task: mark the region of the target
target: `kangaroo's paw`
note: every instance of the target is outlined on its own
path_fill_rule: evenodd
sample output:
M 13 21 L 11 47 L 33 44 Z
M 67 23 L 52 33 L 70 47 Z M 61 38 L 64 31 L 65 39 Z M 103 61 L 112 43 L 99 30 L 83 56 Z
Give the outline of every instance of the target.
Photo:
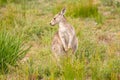
M 68 45 L 68 49 L 71 49 L 73 47 L 69 46 Z
M 65 51 L 68 51 L 68 48 L 65 48 Z

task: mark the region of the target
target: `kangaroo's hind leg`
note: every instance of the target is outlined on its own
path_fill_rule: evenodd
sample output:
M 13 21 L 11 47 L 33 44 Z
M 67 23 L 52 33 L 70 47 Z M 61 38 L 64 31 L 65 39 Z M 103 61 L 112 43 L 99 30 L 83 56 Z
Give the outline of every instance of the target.
M 76 52 L 78 48 L 78 39 L 77 37 L 74 41 L 72 48 L 72 52 L 75 53 L 76 53 Z
M 56 66 L 61 67 L 60 63 L 60 59 L 64 54 L 65 53 L 63 47 L 59 45 L 55 45 L 57 46 L 52 47 L 53 55 L 53 61 L 58 65 Z

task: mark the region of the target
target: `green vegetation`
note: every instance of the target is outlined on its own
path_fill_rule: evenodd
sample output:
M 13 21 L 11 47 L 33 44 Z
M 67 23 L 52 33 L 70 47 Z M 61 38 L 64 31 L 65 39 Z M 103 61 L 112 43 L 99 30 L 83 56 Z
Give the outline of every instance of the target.
M 119 80 L 120 78 L 120 21 L 120 11 L 119 6 L 109 5 L 103 5 L 109 0 L 51 0 L 0 0 L 0 80 L 42 80 L 40 79 L 47 80 Z M 74 56 L 69 50 L 66 56 L 60 59 L 60 63 L 57 63 L 51 51 L 51 41 L 54 34 L 58 30 L 58 25 L 54 26 L 49 26 L 50 20 L 64 7 L 66 7 L 66 12 L 65 16 L 70 23 L 74 26 L 79 42 L 78 50 Z M 32 48 L 28 49 L 30 45 Z
M 66 15 L 69 16 L 77 18 L 79 17 L 82 18 L 94 18 L 98 23 L 102 23 L 102 16 L 99 12 L 98 9 L 98 5 L 94 4 L 94 0 L 82 0 L 70 1 L 72 0 L 68 1 L 62 2 L 60 4 L 56 4 L 55 8 L 54 13 L 59 12 L 63 7 L 63 6 L 67 8 L 67 12 Z
M 8 66 L 15 66 L 18 60 L 19 60 L 24 57 L 24 56 L 26 53 L 27 49 L 24 49 L 23 44 L 22 46 L 23 41 L 22 41 L 21 37 L 17 37 L 16 35 L 12 35 L 12 34 L 3 30 L 3 31 L 0 32 L 0 73 L 6 73 L 8 70 Z

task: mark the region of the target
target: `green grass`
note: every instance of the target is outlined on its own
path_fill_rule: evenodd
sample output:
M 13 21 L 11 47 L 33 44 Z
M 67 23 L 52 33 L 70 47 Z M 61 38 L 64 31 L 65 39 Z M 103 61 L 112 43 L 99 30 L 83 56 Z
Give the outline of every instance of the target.
M 55 6 L 55 10 L 54 8 L 53 13 L 55 13 L 55 14 L 60 11 L 63 7 L 66 7 L 67 11 L 66 15 L 69 16 L 77 18 L 79 17 L 82 18 L 92 18 L 98 23 L 102 23 L 102 16 L 99 12 L 98 9 L 98 5 L 93 3 L 95 1 L 91 0 L 78 0 L 74 1 L 70 0 L 71 1 L 66 1 L 62 2 Z
M 87 80 L 85 79 L 92 80 L 119 80 L 120 70 L 120 61 L 119 57 L 120 53 L 120 30 L 119 23 L 120 19 L 119 8 L 114 8 L 111 6 L 101 5 L 104 3 L 99 3 L 99 5 L 95 4 L 93 0 L 55 0 L 19 0 L 13 0 L 5 2 L 4 6 L 0 6 L 0 56 L 2 63 L 4 58 L 5 60 L 4 64 L 5 68 L 0 66 L 2 74 L 0 74 L 0 80 L 28 80 L 33 79 L 38 80 L 42 79 L 47 80 Z M 78 49 L 75 55 L 71 55 L 71 52 L 68 52 L 68 55 L 60 59 L 60 65 L 58 66 L 54 57 L 51 51 L 51 44 L 52 38 L 57 30 L 59 25 L 54 26 L 54 27 L 49 25 L 50 20 L 54 17 L 54 15 L 58 13 L 65 6 L 66 8 L 66 12 L 65 16 L 70 24 L 74 26 L 78 38 L 79 44 Z M 27 53 L 25 52 L 18 56 L 19 53 L 26 51 L 27 46 L 31 46 Z M 96 25 L 96 21 L 97 22 L 103 23 Z M 7 74 L 3 74 L 8 70 Z
M 23 44 L 22 38 L 19 36 L 17 36 L 8 32 L 4 30 L 0 32 L 0 72 L 2 73 L 6 72 L 5 73 L 9 70 L 8 69 L 9 64 L 10 66 L 14 66 L 18 64 L 16 63 L 22 58 L 23 58 L 27 51 L 27 49 L 24 49 Z

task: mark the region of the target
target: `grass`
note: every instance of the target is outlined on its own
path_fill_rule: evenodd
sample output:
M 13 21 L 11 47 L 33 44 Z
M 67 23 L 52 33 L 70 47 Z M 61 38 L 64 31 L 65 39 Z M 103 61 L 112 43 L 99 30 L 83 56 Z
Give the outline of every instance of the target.
M 66 7 L 68 11 L 67 11 L 66 15 L 69 16 L 77 18 L 79 17 L 82 18 L 92 18 L 98 23 L 102 23 L 102 16 L 99 12 L 98 9 L 98 5 L 96 4 L 94 4 L 94 0 L 79 0 L 73 1 L 72 0 L 68 1 L 62 2 L 55 6 L 55 10 L 53 10 L 53 13 L 57 13 L 59 11 L 64 7 Z
M 28 0 L 17 2 L 15 2 L 19 0 L 11 0 L 11 2 L 6 2 L 3 4 L 5 5 L 0 7 L 0 32 L 0 46 L 0 51 L 5 54 L 4 55 L 5 59 L 6 57 L 6 61 L 10 61 L 10 63 L 6 62 L 4 62 L 4 68 L 8 67 L 8 71 L 5 75 L 4 73 L 7 72 L 2 70 L 3 74 L 0 74 L 0 80 L 36 80 L 44 79 L 45 80 L 87 80 L 85 79 L 92 80 L 119 80 L 120 78 L 120 61 L 119 57 L 120 53 L 120 35 L 119 20 L 120 22 L 119 8 L 114 8 L 110 6 L 102 5 L 104 3 L 94 4 L 95 1 L 91 0 L 64 0 L 58 1 L 50 0 L 52 1 L 46 0 Z M 79 42 L 78 50 L 77 51 L 75 55 L 71 55 L 70 51 L 67 56 L 63 57 L 60 62 L 60 66 L 57 65 L 52 53 L 51 52 L 51 44 L 52 38 L 54 34 L 57 30 L 58 29 L 58 25 L 57 25 L 53 27 L 49 25 L 50 20 L 54 17 L 54 15 L 58 13 L 65 5 L 66 9 L 66 14 L 65 16 L 69 22 L 70 23 L 74 26 Z M 20 49 L 24 52 L 27 46 L 31 46 L 26 55 L 26 52 L 18 56 L 15 54 L 19 54 Z M 10 60 L 14 58 L 13 57 L 12 55 L 16 56 L 15 60 L 11 62 Z M 96 24 L 96 22 L 100 22 L 102 24 Z M 0 59 L 3 59 L 3 55 L 2 57 Z
M 27 49 L 24 49 L 23 45 L 22 44 L 23 42 L 21 38 L 11 34 L 12 33 L 7 32 L 4 30 L 0 32 L 0 71 L 1 73 L 5 73 L 8 72 L 9 68 L 8 69 L 9 64 L 10 66 L 14 66 L 18 64 L 17 63 L 23 56 L 24 58 L 25 53 L 26 55 Z

